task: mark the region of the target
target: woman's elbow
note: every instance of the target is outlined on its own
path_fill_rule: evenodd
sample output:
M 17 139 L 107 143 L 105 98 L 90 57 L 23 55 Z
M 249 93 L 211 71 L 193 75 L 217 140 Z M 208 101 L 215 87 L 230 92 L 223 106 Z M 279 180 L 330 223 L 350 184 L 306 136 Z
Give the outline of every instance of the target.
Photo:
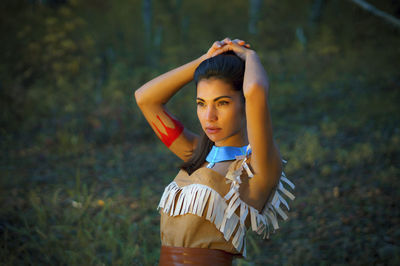
M 136 89 L 134 93 L 135 100 L 138 106 L 142 106 L 143 105 L 145 101 L 144 100 L 143 94 L 141 90 L 141 88 L 137 89 Z

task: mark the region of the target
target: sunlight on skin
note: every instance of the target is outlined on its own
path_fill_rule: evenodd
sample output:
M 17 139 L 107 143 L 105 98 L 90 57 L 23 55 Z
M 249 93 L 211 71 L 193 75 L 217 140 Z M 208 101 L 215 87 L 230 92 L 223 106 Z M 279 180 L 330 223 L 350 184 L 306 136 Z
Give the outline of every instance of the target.
M 198 83 L 197 90 L 197 114 L 202 127 L 209 139 L 215 142 L 216 146 L 235 146 L 240 147 L 248 144 L 244 106 L 239 91 L 235 91 L 230 84 L 220 79 L 203 79 Z

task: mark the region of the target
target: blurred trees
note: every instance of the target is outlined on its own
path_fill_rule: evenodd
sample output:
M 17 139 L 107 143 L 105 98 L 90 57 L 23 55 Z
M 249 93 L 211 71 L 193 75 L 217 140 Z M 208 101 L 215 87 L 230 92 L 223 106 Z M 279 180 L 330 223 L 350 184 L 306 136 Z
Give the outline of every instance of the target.
M 1 102 L 3 109 L 1 120 L 2 127 L 14 131 L 32 129 L 41 123 L 40 117 L 50 118 L 61 117 L 65 114 L 77 111 L 77 105 L 83 105 L 88 100 L 87 96 L 92 89 L 90 85 L 92 72 L 96 66 L 94 48 L 94 42 L 87 29 L 85 20 L 76 11 L 76 4 L 62 5 L 53 6 L 53 1 L 46 5 L 21 1 L 7 1 L 1 15 L 3 31 L 5 41 L 1 43 L 2 48 L 1 81 Z
M 271 83 L 270 100 L 275 136 L 282 155 L 288 162 L 285 172 L 296 185 L 296 199 L 292 214 L 294 218 L 271 242 L 256 242 L 249 237 L 249 254 L 255 258 L 255 264 L 371 264 L 394 265 L 398 262 L 399 238 L 398 177 L 400 92 L 399 88 L 400 36 L 398 30 L 349 1 L 301 0 L 295 1 L 259 0 L 219 2 L 187 0 L 7 0 L 0 3 L 0 51 L 0 146 L 3 152 L 0 162 L 2 171 L 1 185 L 0 260 L 18 264 L 77 264 L 81 263 L 126 265 L 135 260 L 136 264 L 154 264 L 158 258 L 158 215 L 153 209 L 165 184 L 172 178 L 179 163 L 157 139 L 136 106 L 133 91 L 156 76 L 202 55 L 215 40 L 220 40 L 227 36 L 246 40 L 259 55 L 269 75 Z M 195 112 L 195 87 L 190 83 L 168 102 L 168 108 L 190 129 L 199 130 Z M 370 4 L 392 16 L 400 17 L 400 1 L 367 0 Z
M 227 36 L 244 39 L 258 52 L 277 87 L 292 86 L 291 91 L 275 90 L 277 96 L 284 92 L 298 94 L 300 98 L 307 96 L 300 90 L 329 94 L 326 84 L 338 82 L 345 79 L 351 79 L 355 82 L 378 81 L 384 77 L 393 80 L 396 70 L 393 58 L 398 56 L 399 35 L 378 19 L 348 2 L 315 0 L 289 1 L 231 1 L 225 5 L 205 2 L 172 0 L 165 1 L 141 0 L 112 2 L 103 0 L 35 1 L 4 1 L 0 13 L 2 36 L 5 41 L 1 42 L 1 103 L 3 110 L 0 119 L 3 135 L 13 138 L 28 139 L 39 132 L 43 135 L 37 141 L 57 142 L 56 130 L 68 128 L 67 138 L 96 143 L 101 143 L 148 136 L 151 132 L 133 102 L 133 91 L 151 78 L 201 55 L 216 40 Z M 170 106 L 190 127 L 195 128 L 197 124 L 193 116 L 180 110 L 194 110 L 192 105 L 193 89 L 185 89 L 175 99 L 181 106 Z M 370 1 L 386 12 L 396 14 L 400 8 L 399 3 Z
M 365 1 L 361 0 L 349 0 L 351 1 L 374 15 L 383 19 L 387 22 L 400 29 L 400 19 L 396 18 L 396 17 L 389 14 L 378 9 L 372 5 Z

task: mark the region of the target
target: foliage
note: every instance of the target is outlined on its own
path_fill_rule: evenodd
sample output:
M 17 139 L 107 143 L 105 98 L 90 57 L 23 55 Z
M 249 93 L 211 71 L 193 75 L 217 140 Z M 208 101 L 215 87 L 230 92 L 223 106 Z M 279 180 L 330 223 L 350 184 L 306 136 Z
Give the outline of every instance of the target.
M 400 40 L 398 31 L 347 1 L 325 1 L 319 10 L 316 1 L 259 1 L 258 15 L 248 6 L 258 1 L 230 1 L 229 5 L 195 1 L 34 1 L 4 1 L 0 10 L 0 27 L 4 41 L 0 43 L 0 103 L 2 107 L 0 118 L 1 173 L 0 198 L 0 262 L 7 265 L 24 264 L 156 265 L 159 255 L 159 215 L 155 209 L 164 186 L 173 178 L 180 163 L 156 138 L 134 102 L 133 92 L 148 80 L 201 55 L 216 40 L 228 36 L 247 40 L 261 57 L 271 81 L 270 100 L 275 135 L 283 157 L 288 160 L 285 172 L 296 185 L 296 197 L 288 222 L 282 222 L 280 230 L 265 242 L 253 234 L 249 234 L 248 247 L 249 260 L 237 260 L 235 265 L 293 265 L 372 264 L 395 265 L 400 263 L 400 216 L 398 204 L 400 168 L 398 164 L 400 137 L 399 118 L 400 82 L 398 70 Z M 194 115 L 194 86 L 190 83 L 178 93 L 167 106 L 188 128 L 198 131 L 199 127 Z M 394 2 L 370 1 L 377 7 L 398 17 L 400 5 Z

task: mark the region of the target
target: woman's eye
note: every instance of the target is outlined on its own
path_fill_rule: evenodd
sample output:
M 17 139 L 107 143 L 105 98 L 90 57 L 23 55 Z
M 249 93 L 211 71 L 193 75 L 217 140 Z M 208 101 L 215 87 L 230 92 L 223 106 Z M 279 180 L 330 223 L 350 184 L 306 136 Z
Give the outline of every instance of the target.
M 201 107 L 205 105 L 204 104 L 203 102 L 197 102 L 197 105 Z
M 226 101 L 225 101 L 221 101 L 217 103 L 220 105 L 226 105 L 230 103 Z

